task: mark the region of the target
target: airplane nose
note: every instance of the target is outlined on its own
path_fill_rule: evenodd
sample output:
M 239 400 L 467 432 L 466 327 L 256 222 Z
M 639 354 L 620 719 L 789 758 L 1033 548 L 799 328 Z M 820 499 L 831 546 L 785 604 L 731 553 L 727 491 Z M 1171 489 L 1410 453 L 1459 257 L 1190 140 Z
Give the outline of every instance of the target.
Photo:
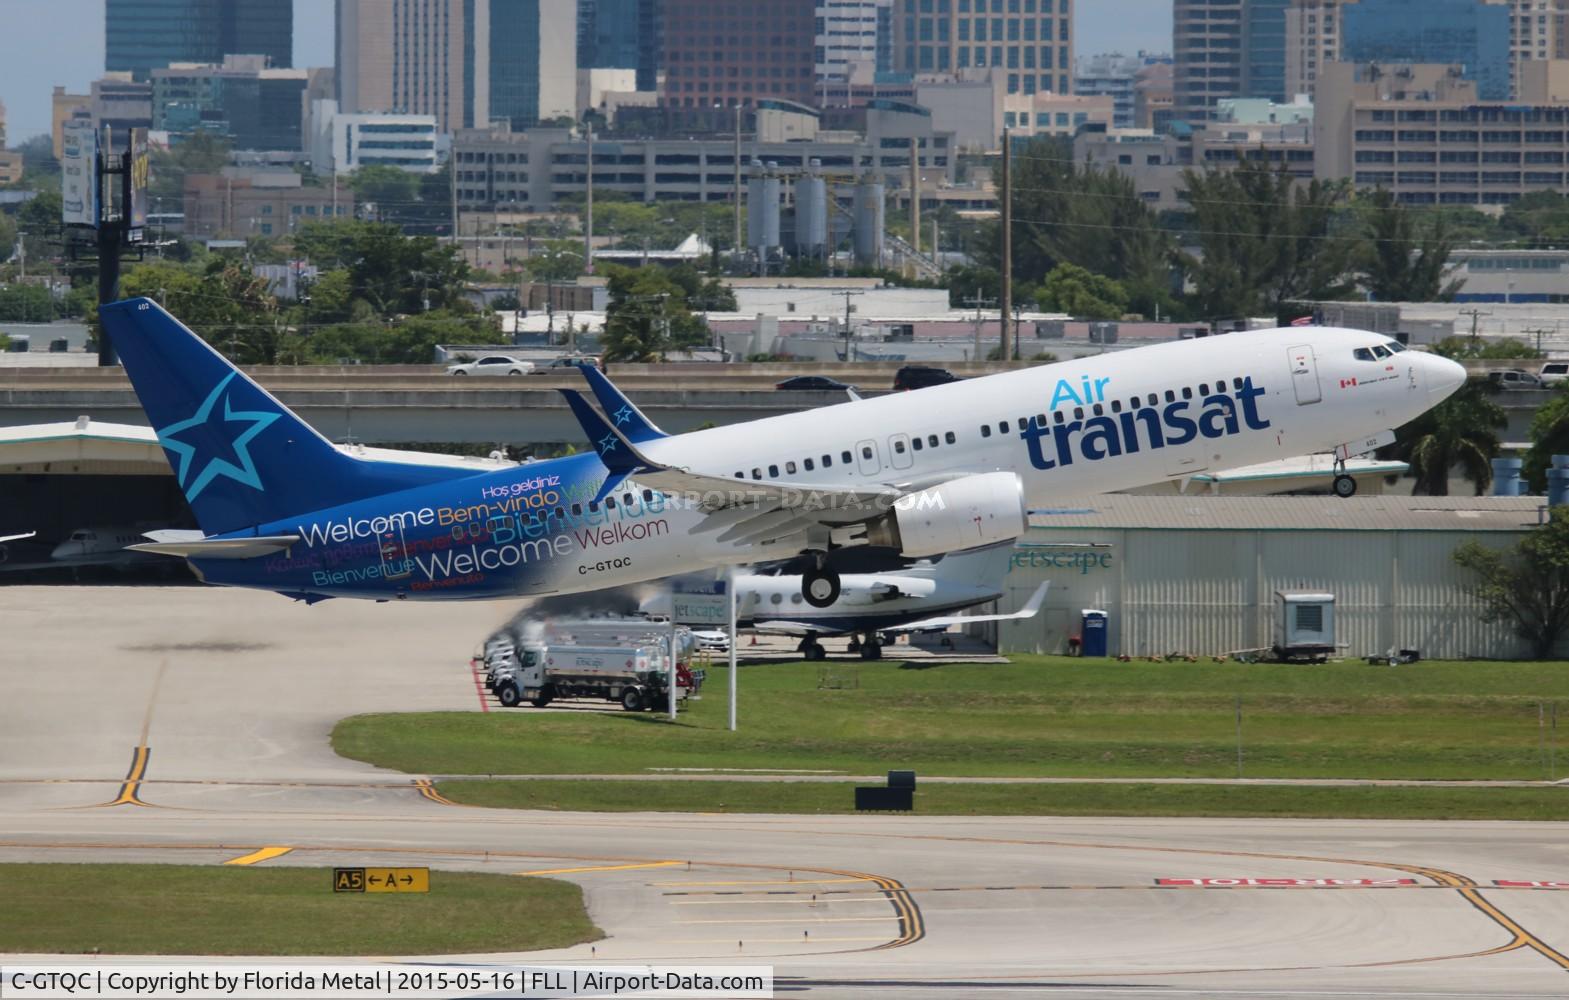
M 1467 379 L 1467 373 L 1465 367 L 1454 360 L 1430 354 L 1426 358 L 1426 376 L 1431 402 L 1435 405 L 1452 395 L 1464 385 Z

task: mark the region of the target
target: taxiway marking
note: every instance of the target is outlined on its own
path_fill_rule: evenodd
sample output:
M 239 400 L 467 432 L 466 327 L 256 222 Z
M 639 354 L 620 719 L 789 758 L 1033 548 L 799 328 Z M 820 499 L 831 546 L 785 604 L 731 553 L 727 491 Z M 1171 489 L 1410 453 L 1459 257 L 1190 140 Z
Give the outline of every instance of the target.
M 644 863 L 547 869 L 512 873 L 518 876 L 545 876 L 550 875 L 661 868 L 681 865 L 686 862 L 672 860 Z
M 242 856 L 231 859 L 223 863 L 224 865 L 247 866 L 253 865 L 285 855 L 291 852 L 294 848 L 285 846 L 267 846 Z

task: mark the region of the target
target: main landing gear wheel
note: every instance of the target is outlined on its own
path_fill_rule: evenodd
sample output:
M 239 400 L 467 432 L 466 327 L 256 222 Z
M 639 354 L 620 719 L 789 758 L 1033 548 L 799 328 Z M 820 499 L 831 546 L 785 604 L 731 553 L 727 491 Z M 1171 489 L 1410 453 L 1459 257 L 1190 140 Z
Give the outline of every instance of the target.
M 841 592 L 841 582 L 838 574 L 830 570 L 815 569 L 807 572 L 803 577 L 802 586 L 803 597 L 808 604 L 817 608 L 826 608 L 834 604 Z
M 1342 498 L 1349 498 L 1355 495 L 1357 491 L 1357 483 L 1354 477 L 1343 473 L 1335 477 L 1333 483 L 1333 491 L 1336 496 Z
M 860 657 L 864 660 L 880 660 L 882 656 L 882 643 L 880 637 L 872 635 L 862 641 L 859 648 Z
M 801 651 L 805 659 L 812 662 L 821 661 L 826 660 L 826 649 L 818 642 L 811 640 L 801 646 Z

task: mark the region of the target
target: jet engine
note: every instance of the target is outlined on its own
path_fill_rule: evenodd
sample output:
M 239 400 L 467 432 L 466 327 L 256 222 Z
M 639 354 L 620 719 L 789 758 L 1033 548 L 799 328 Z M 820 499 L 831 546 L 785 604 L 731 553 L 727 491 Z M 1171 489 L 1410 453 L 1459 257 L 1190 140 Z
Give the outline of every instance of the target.
M 870 545 L 889 546 L 914 559 L 1014 540 L 1027 531 L 1027 517 L 1022 482 L 1014 472 L 997 472 L 966 476 L 901 497 L 887 513 L 868 523 L 866 536 Z

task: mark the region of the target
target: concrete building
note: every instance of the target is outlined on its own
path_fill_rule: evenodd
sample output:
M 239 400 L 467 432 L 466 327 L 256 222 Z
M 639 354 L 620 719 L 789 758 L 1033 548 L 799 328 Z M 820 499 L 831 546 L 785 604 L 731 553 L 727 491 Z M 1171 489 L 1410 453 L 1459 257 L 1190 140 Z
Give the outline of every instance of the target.
M 950 73 L 975 68 L 988 68 L 1001 71 L 1006 94 L 1046 92 L 1072 94 L 1073 68 L 1072 0 L 1009 3 L 1006 13 L 998 3 L 983 12 L 979 0 L 973 12 L 967 0 L 956 0 L 951 4 L 896 4 L 893 10 L 894 70 L 912 74 Z
M 296 150 L 302 147 L 302 110 L 310 73 L 305 69 L 269 69 L 263 56 L 227 56 L 221 65 L 177 63 L 150 71 L 153 129 L 184 135 L 201 129 L 228 136 L 234 148 L 246 150 Z
M 578 107 L 576 0 L 485 0 L 489 5 L 489 119 L 475 118 L 473 127 L 481 127 L 485 121 L 506 121 L 515 129 L 523 129 L 559 117 L 576 118 Z
M 1003 123 L 1021 137 L 1054 136 L 1073 137 L 1084 125 L 1095 124 L 1104 129 L 1111 127 L 1116 112 L 1113 95 L 1052 94 L 1038 92 L 1032 95 L 1012 94 L 1004 96 Z
M 966 151 L 991 152 L 999 149 L 1003 118 L 1003 88 L 992 70 L 972 70 L 958 74 L 918 77 L 914 82 L 912 95 L 905 99 L 928 109 L 932 114 L 934 128 L 943 131 L 953 131 L 958 149 Z
M 20 183 L 24 175 L 24 167 L 23 156 L 20 152 L 0 150 L 0 186 Z
M 1006 584 L 1014 607 L 1043 580 L 1053 581 L 1044 609 L 1034 620 L 1003 623 L 1000 648 L 1014 652 L 1065 652 L 1068 638 L 1079 634 L 1082 608 L 1103 609 L 1109 616 L 1109 651 L 1132 656 L 1187 654 L 1205 657 L 1271 645 L 1275 592 L 1324 592 L 1335 596 L 1336 639 L 1350 658 L 1410 647 L 1428 658 L 1511 658 L 1529 651 L 1506 624 L 1485 625 L 1469 588 L 1475 578 L 1453 562 L 1453 551 L 1468 539 L 1501 549 L 1515 544 L 1537 525 L 1542 498 L 1375 497 L 1340 500 L 1331 498 L 1173 497 L 1111 495 L 1066 502 L 1032 516 L 1030 531 L 1018 542 Z
M 63 86 L 55 85 L 51 100 L 51 131 L 53 155 L 59 161 L 63 152 L 63 130 L 65 123 L 77 118 L 90 116 L 92 99 L 90 95 L 68 94 Z
M 1562 189 L 1569 144 L 1564 131 L 1569 121 L 1569 66 L 1548 60 L 1523 66 L 1522 97 L 1515 101 L 1481 101 L 1475 84 L 1456 66 L 1425 65 L 1391 66 L 1333 63 L 1320 73 L 1315 128 L 1317 175 L 1323 178 L 1350 177 L 1360 187 L 1384 186 L 1405 203 L 1502 206 L 1529 192 Z
M 300 175 L 291 170 L 255 171 L 227 168 L 223 174 L 187 174 L 184 187 L 184 231 L 187 236 L 243 239 L 252 236 L 283 236 L 304 222 L 354 217 L 353 189 L 342 183 L 335 193 L 330 186 L 309 187 L 302 185 Z
M 1147 129 L 1162 133 L 1168 130 L 1174 114 L 1174 67 L 1168 62 L 1142 68 L 1136 75 L 1134 85 L 1133 128 Z
M 442 161 L 443 144 L 433 115 L 363 114 L 337 112 L 335 100 L 312 101 L 306 116 L 306 150 L 316 173 L 350 172 L 362 166 L 379 165 L 396 167 L 412 173 L 434 173 Z
M 1342 4 L 1339 60 L 1356 63 L 1421 63 L 1461 65 L 1464 77 L 1476 83 L 1478 96 L 1484 100 L 1505 100 L 1511 94 L 1511 8 L 1507 3 L 1472 0 L 1363 0 Z
M 1340 20 L 1342 0 L 1292 0 L 1286 11 L 1285 85 L 1288 95 L 1305 94 L 1311 99 L 1316 95 L 1317 77 L 1323 65 L 1340 59 Z
M 1452 251 L 1450 277 L 1464 282 L 1454 298 L 1454 302 L 1502 304 L 1569 303 L 1569 250 L 1459 249 Z M 1550 335 L 1556 340 L 1565 335 L 1561 319 L 1551 325 Z
M 784 174 L 798 174 L 815 158 L 835 183 L 848 183 L 851 177 L 868 172 L 887 175 L 894 183 L 904 183 L 909 171 L 911 139 L 915 139 L 924 185 L 951 184 L 956 176 L 953 135 L 934 130 L 929 112 L 912 105 L 871 106 L 865 109 L 865 134 L 826 132 L 786 140 L 794 130 L 768 120 L 773 117 L 815 117 L 811 109 L 789 109 L 764 103 L 754 132 L 743 136 L 741 155 L 744 167 L 754 159 L 777 165 Z M 582 197 L 587 181 L 587 145 L 583 137 L 564 129 L 536 129 L 519 133 L 502 126 L 487 130 L 463 130 L 454 137 L 458 200 L 462 211 L 551 210 L 561 199 Z M 693 137 L 601 140 L 594 143 L 594 187 L 597 192 L 616 192 L 646 203 L 661 200 L 725 202 L 733 196 L 734 147 L 732 135 L 721 133 Z M 778 141 L 761 140 L 757 136 L 779 135 Z
M 1218 99 L 1243 96 L 1243 0 L 1174 0 L 1173 20 L 1174 68 L 1174 115 L 1176 119 L 1200 125 L 1208 119 Z
M 663 0 L 661 36 L 663 77 L 659 90 L 661 103 L 668 108 L 707 109 L 717 106 L 751 105 L 764 98 L 807 104 L 816 104 L 815 0 L 773 0 L 762 4 L 741 0 Z
M 113 73 L 91 83 L 88 110 L 90 119 L 96 128 L 110 127 L 115 133 L 123 136 L 125 130 L 132 128 L 150 128 L 152 124 L 152 87 L 146 81 L 133 81 L 128 73 Z
M 1113 128 L 1135 128 L 1135 90 L 1141 71 L 1156 65 L 1171 65 L 1171 55 L 1151 55 L 1142 51 L 1133 56 L 1127 56 L 1120 53 L 1104 53 L 1076 59 L 1073 93 L 1089 96 L 1112 96 L 1114 104 Z
M 819 24 L 815 42 L 818 54 L 815 70 L 819 91 L 825 84 L 846 83 L 852 80 L 870 81 L 891 71 L 893 65 L 892 0 L 816 0 L 816 17 Z
M 106 72 L 127 72 L 144 81 L 152 70 L 178 63 L 219 64 L 229 55 L 252 54 L 263 56 L 272 68 L 292 67 L 293 33 L 293 0 L 107 0 L 105 11 Z
M 336 17 L 337 101 L 343 112 L 391 112 L 433 115 L 443 131 L 482 126 L 490 120 L 490 3 L 471 0 L 337 0 Z

